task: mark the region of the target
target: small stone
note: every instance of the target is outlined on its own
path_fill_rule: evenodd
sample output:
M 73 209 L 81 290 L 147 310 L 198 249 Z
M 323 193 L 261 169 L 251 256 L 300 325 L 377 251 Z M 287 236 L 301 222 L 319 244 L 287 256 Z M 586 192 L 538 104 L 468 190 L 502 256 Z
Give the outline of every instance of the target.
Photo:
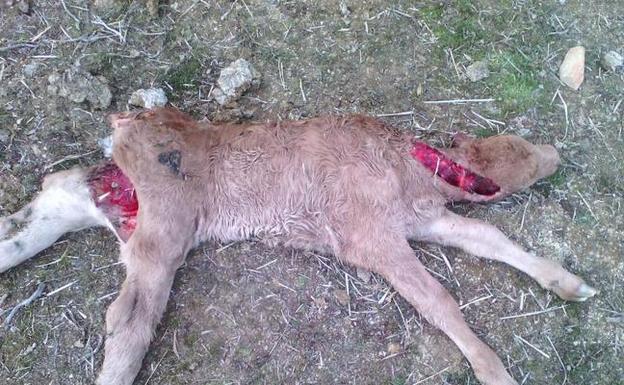
M 30 10 L 30 5 L 28 0 L 22 0 L 17 3 L 17 7 L 21 13 L 28 14 Z
M 606 70 L 610 71 L 617 72 L 622 70 L 624 66 L 624 58 L 618 53 L 614 51 L 609 51 L 602 56 L 601 63 L 602 67 Z
M 487 62 L 483 61 L 477 61 L 472 64 L 466 68 L 466 75 L 472 82 L 476 82 L 483 79 L 487 78 L 490 74 L 488 67 Z
M 129 99 L 128 104 L 145 108 L 162 107 L 166 105 L 168 101 L 167 97 L 163 89 L 159 88 L 151 88 L 147 89 L 140 89 L 134 92 Z
M 339 4 L 340 11 L 343 17 L 343 18 L 347 18 L 350 16 L 352 12 L 347 3 L 345 0 L 341 0 Z
M 243 59 L 238 59 L 222 70 L 217 81 L 217 87 L 213 91 L 213 95 L 216 101 L 221 105 L 226 105 L 236 100 L 246 91 L 251 87 L 259 84 L 260 75 L 250 63 Z
M 562 82 L 569 87 L 575 90 L 578 90 L 584 80 L 585 48 L 582 46 L 576 46 L 568 50 L 562 63 L 559 70 L 559 77 Z
M 54 72 L 48 76 L 48 93 L 52 95 L 57 95 L 68 99 L 76 103 L 88 102 L 93 108 L 100 109 L 105 109 L 111 104 L 112 98 L 112 94 L 108 85 L 108 81 L 102 76 L 94 76 L 78 67 L 71 67 L 62 74 Z
M 23 66 L 22 73 L 23 73 L 25 77 L 31 78 L 35 76 L 39 71 L 40 67 L 41 69 L 41 64 L 36 62 L 32 62 Z
M 397 354 L 401 352 L 401 345 L 398 343 L 394 342 L 390 342 L 388 345 L 387 350 L 390 355 Z
M 8 143 L 10 135 L 8 130 L 0 128 L 0 143 Z
M 146 8 L 148 9 L 148 13 L 153 17 L 158 15 L 159 5 L 159 0 L 146 0 Z
M 74 347 L 79 348 L 84 348 L 84 346 L 85 346 L 83 342 L 79 340 L 77 340 L 73 345 Z
M 118 4 L 118 0 L 94 0 L 93 5 L 95 9 L 102 11 L 106 11 L 110 10 L 119 6 Z
M 346 290 L 338 289 L 334 291 L 334 294 L 339 304 L 346 306 L 349 304 L 350 300 L 349 294 L 346 291 Z
M 351 17 L 352 11 L 345 0 L 341 0 L 339 4 L 340 11 L 342 15 L 342 19 L 343 21 L 347 26 L 351 24 L 350 15 Z
M 326 310 L 328 307 L 327 301 L 323 298 L 322 297 L 316 298 L 312 297 L 312 299 L 316 307 L 321 311 Z
M 359 279 L 363 282 L 365 283 L 369 283 L 372 277 L 371 272 L 365 269 L 359 268 L 356 269 L 356 274 Z

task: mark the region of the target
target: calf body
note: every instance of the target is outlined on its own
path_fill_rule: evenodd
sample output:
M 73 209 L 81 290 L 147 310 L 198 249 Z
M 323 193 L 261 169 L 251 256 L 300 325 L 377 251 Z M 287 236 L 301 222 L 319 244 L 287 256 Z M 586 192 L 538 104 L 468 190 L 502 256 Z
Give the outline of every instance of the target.
M 408 244 L 408 238 L 458 247 L 476 255 L 505 262 L 532 276 L 544 287 L 569 300 L 585 300 L 596 291 L 556 263 L 525 252 L 495 228 L 477 220 L 460 217 L 445 209 L 446 202 L 458 200 L 487 201 L 499 199 L 554 172 L 560 160 L 551 146 L 534 146 L 517 137 L 502 137 L 476 141 L 458 137 L 452 149 L 434 150 L 372 118 L 362 116 L 317 118 L 305 121 L 239 125 L 214 125 L 207 121 L 196 121 L 172 108 L 112 115 L 111 121 L 114 131 L 113 164 L 53 174 L 46 181 L 43 192 L 23 210 L 0 221 L 0 271 L 15 265 L 52 243 L 63 232 L 96 225 L 109 226 L 121 240 L 121 259 L 127 267 L 127 277 L 117 299 L 111 304 L 106 316 L 107 332 L 104 363 L 97 381 L 101 385 L 131 384 L 139 370 L 153 332 L 165 308 L 174 275 L 189 250 L 206 240 L 235 241 L 255 236 L 269 244 L 308 249 L 333 254 L 344 262 L 382 274 L 430 323 L 438 327 L 454 341 L 471 364 L 479 381 L 489 385 L 516 385 L 495 353 L 470 330 L 453 298 L 426 271 Z M 68 221 L 57 204 L 63 194 L 74 194 L 79 204 Z M 33 234 L 45 232 L 54 224 L 63 222 L 41 242 Z M 34 245 L 18 252 L 16 242 Z

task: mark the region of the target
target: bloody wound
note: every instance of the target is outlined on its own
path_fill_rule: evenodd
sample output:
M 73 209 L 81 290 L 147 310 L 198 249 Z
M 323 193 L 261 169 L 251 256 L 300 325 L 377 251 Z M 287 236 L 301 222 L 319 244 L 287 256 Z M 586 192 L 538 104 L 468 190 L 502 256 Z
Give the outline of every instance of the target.
M 489 196 L 493 195 L 501 189 L 493 180 L 479 175 L 457 163 L 438 150 L 420 141 L 415 141 L 409 153 L 435 174 L 448 183 L 466 192 Z

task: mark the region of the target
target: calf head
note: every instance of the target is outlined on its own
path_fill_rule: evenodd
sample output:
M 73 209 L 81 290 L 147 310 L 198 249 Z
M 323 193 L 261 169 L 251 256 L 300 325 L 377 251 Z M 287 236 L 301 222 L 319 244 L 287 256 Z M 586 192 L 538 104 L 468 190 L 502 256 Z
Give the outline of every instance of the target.
M 555 148 L 550 145 L 535 145 L 518 136 L 506 135 L 477 139 L 460 133 L 453 136 L 453 147 L 440 150 L 456 162 L 466 166 L 472 171 L 495 182 L 501 189 L 490 195 L 460 194 L 455 197 L 459 200 L 480 201 L 494 201 L 526 188 L 530 186 L 540 179 L 552 175 L 557 169 L 560 163 L 560 158 Z

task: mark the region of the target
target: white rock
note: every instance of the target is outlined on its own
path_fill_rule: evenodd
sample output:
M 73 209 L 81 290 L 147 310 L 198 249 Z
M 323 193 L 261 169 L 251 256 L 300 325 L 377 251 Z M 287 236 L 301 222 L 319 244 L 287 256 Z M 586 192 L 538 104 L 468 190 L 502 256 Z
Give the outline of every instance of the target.
M 0 143 L 5 143 L 9 141 L 10 135 L 8 130 L 0 128 Z
M 477 61 L 472 64 L 466 68 L 466 75 L 472 82 L 476 82 L 480 80 L 484 79 L 488 77 L 490 73 L 488 67 L 487 62 L 483 61 Z
M 32 63 L 27 64 L 23 67 L 22 72 L 23 73 L 25 77 L 31 78 L 35 76 L 43 66 L 39 63 L 35 62 L 30 62 Z
M 163 89 L 159 88 L 151 88 L 147 89 L 140 89 L 135 91 L 131 96 L 127 104 L 146 108 L 161 107 L 166 105 L 168 101 L 167 97 Z
M 577 47 L 570 48 L 566 54 L 564 59 L 559 69 L 559 77 L 561 81 L 569 87 L 575 90 L 578 90 L 584 80 L 585 48 L 582 46 L 575 46 Z
M 615 72 L 622 69 L 624 65 L 624 58 L 618 53 L 614 51 L 609 51 L 603 55 L 602 60 L 601 58 L 601 63 L 604 69 Z
M 97 143 L 101 149 L 103 153 L 103 155 L 107 158 L 112 158 L 113 139 L 112 135 L 111 135 L 104 138 L 98 139 Z
M 57 95 L 68 99 L 75 103 L 79 103 L 88 102 L 93 108 L 100 109 L 105 109 L 111 104 L 112 98 L 112 94 L 108 85 L 108 81 L 103 76 L 94 76 L 88 72 L 78 67 L 71 67 L 61 74 L 57 72 L 54 72 L 48 76 L 48 93 L 52 95 Z
M 259 81 L 260 75 L 250 63 L 243 59 L 238 59 L 222 70 L 217 81 L 217 87 L 213 91 L 213 96 L 220 105 L 225 105 L 237 99 L 252 86 L 258 85 Z

